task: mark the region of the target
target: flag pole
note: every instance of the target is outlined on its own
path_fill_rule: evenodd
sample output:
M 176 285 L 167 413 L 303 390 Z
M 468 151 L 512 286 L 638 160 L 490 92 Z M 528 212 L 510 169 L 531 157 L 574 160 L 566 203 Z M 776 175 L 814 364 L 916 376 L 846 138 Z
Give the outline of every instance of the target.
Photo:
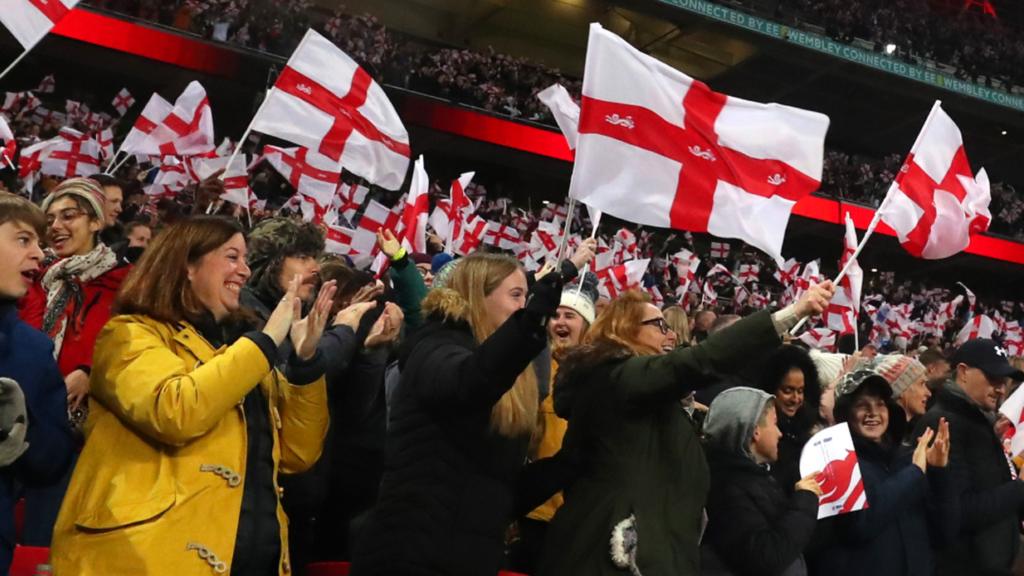
M 111 162 L 111 166 L 105 174 L 112 175 L 118 170 L 130 159 L 132 155 L 126 153 L 124 157 L 115 165 Z
M 576 293 L 576 297 L 579 297 L 585 280 L 585 276 L 591 265 L 589 262 L 580 273 L 580 280 L 577 289 Z M 600 219 L 598 216 L 593 223 L 592 232 L 590 236 L 590 240 L 596 238 L 597 233 L 600 221 Z M 595 251 L 595 258 L 596 256 L 596 249 Z
M 0 81 L 18 64 L 28 55 L 31 50 L 35 47 L 36 43 L 35 42 L 32 46 L 25 50 L 5 69 L 0 74 Z
M 239 153 L 246 142 L 253 129 L 253 125 L 255 124 L 255 120 L 259 117 L 267 102 L 270 90 L 268 90 L 264 97 L 264 98 L 256 112 L 232 153 L 227 163 L 227 169 L 218 178 L 223 181 L 227 172 L 230 168 Z
M 847 261 L 833 282 L 836 286 L 845 278 L 849 270 L 864 248 L 868 240 L 872 235 L 881 219 L 881 215 L 888 202 L 891 195 L 888 193 L 885 199 L 876 211 L 865 233 L 853 254 Z M 795 336 L 806 323 L 809 317 L 805 317 L 798 322 L 790 332 L 790 334 Z
M 561 271 L 561 264 L 565 256 L 565 252 L 568 244 L 568 240 L 571 228 L 572 219 L 573 220 L 577 202 L 575 198 L 570 196 L 567 212 L 566 221 L 563 231 L 563 235 L 556 260 L 556 271 Z

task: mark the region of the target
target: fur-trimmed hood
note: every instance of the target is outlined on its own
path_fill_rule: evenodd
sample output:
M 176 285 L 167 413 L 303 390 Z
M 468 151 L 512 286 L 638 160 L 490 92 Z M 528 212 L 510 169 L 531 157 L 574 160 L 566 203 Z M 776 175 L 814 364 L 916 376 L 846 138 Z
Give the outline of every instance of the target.
M 426 318 L 452 322 L 469 322 L 469 302 L 460 294 L 454 290 L 447 288 L 437 288 L 428 292 L 421 304 L 421 310 Z
M 621 362 L 635 355 L 632 351 L 625 347 L 608 342 L 579 345 L 569 351 L 559 363 L 553 394 L 554 407 L 557 415 L 566 419 L 570 419 L 573 408 L 592 384 L 597 373 L 606 371 L 608 364 Z

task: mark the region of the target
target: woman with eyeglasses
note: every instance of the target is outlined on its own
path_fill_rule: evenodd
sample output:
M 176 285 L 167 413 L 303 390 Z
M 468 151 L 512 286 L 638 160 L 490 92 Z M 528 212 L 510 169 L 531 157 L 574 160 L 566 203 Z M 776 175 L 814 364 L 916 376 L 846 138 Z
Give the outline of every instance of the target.
M 43 201 L 41 206 L 46 216 L 46 241 L 56 260 L 42 270 L 26 297 L 21 302 L 19 311 L 24 321 L 47 334 L 54 343 L 54 354 L 66 386 L 69 418 L 72 425 L 78 427 L 85 422 L 94 346 L 100 330 L 110 318 L 116 294 L 131 267 L 122 263 L 111 249 L 98 238 L 105 225 L 105 194 L 97 182 L 86 178 L 74 178 L 62 182 Z M 53 487 L 30 491 L 26 496 L 26 544 L 48 547 L 52 530 L 71 470 L 62 481 Z
M 661 312 L 646 295 L 632 290 L 612 302 L 598 317 L 580 346 L 561 363 L 554 390 L 556 413 L 570 422 L 563 449 L 571 452 L 582 471 L 577 479 L 565 492 L 565 502 L 551 522 L 538 575 L 586 574 L 590 575 L 653 574 L 694 575 L 699 573 L 698 546 L 702 530 L 702 512 L 709 486 L 708 470 L 696 430 L 680 402 L 692 391 L 767 354 L 780 345 L 782 335 L 804 317 L 822 313 L 834 293 L 832 282 L 812 286 L 798 302 L 773 314 L 764 310 L 741 320 L 692 347 L 675 347 L 675 338 Z

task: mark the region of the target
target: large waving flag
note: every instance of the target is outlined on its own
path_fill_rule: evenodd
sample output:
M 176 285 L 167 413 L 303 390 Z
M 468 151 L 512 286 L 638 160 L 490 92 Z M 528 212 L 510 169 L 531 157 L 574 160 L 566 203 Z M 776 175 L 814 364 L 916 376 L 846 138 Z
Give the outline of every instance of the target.
M 761 104 L 713 92 L 706 85 L 640 52 L 596 23 L 591 25 L 586 63 L 576 156 L 570 191 L 575 198 L 615 216 L 640 224 L 711 233 L 715 236 L 741 239 L 781 261 L 781 246 L 793 204 L 818 188 L 821 179 L 825 135 L 830 120 L 822 114 L 776 104 Z
M 26 50 L 30 49 L 44 37 L 53 27 L 58 22 L 74 8 L 79 0 L 4 0 L 0 12 L 0 21 Z
M 902 245 L 913 256 L 928 259 L 939 259 L 951 256 L 965 249 L 970 244 L 971 234 L 987 231 L 991 218 L 988 208 L 991 198 L 987 174 L 983 168 L 974 177 L 964 149 L 961 133 L 950 117 L 942 110 L 940 101 L 936 101 L 904 164 L 892 185 L 879 211 L 882 220 L 895 230 Z
M 331 42 L 311 29 L 307 33 L 289 60 L 251 124 L 251 129 L 295 143 L 320 153 L 374 184 L 390 189 L 398 189 L 404 180 L 411 154 L 408 134 L 397 113 L 380 86 L 354 61 Z

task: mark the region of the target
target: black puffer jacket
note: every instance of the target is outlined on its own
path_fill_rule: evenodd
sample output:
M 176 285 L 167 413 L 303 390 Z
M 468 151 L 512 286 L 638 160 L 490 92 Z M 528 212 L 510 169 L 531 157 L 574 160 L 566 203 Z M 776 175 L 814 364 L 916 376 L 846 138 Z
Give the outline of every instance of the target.
M 935 429 L 940 418 L 947 418 L 950 430 L 950 459 L 948 470 L 953 491 L 959 499 L 959 507 L 961 514 L 960 531 L 953 545 L 937 554 L 936 575 L 1009 575 L 1019 547 L 1022 509 L 1024 505 L 1024 482 L 1012 478 L 1009 464 L 992 425 L 980 409 L 950 382 L 938 393 L 936 403 L 917 424 L 915 435 L 920 435 L 926 426 Z
M 392 400 L 384 472 L 377 505 L 355 547 L 352 573 L 357 576 L 376 574 L 483 576 L 497 574 L 503 558 L 505 531 L 512 518 L 533 508 L 562 487 L 550 471 L 562 461 L 557 457 L 525 466 L 529 437 L 506 438 L 491 431 L 490 410 L 546 344 L 544 326 L 524 310 L 517 312 L 483 343 L 477 346 L 466 317 L 468 304 L 453 290 L 437 289 L 430 293 L 423 305 L 428 321 L 405 346 L 400 358 L 401 380 Z
M 819 500 L 814 493 L 803 490 L 787 495 L 770 474 L 767 467 L 757 465 L 747 457 L 712 449 L 708 455 L 711 472 L 711 488 L 707 505 L 708 523 L 705 539 L 711 546 L 720 562 L 733 574 L 769 576 L 807 574 L 807 569 L 802 554 L 810 542 L 815 529 Z M 703 574 L 709 574 L 706 564 Z

